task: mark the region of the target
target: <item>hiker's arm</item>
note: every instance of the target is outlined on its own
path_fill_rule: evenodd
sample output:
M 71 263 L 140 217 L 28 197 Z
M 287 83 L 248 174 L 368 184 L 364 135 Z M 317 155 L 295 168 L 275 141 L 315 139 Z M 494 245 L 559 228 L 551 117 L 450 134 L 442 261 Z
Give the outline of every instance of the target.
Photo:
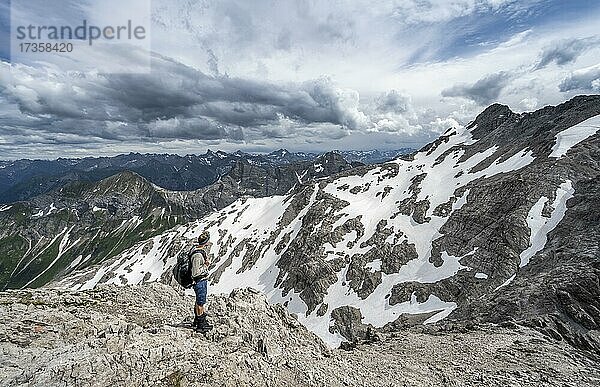
M 197 273 L 201 270 L 198 269 L 202 266 L 203 262 L 203 259 L 202 254 L 194 254 L 191 256 L 192 272 L 193 274 Z
M 213 255 L 210 251 L 212 247 L 212 243 L 209 243 L 204 255 L 205 260 L 204 264 L 208 267 L 210 266 L 213 260 Z
M 211 265 L 212 261 L 212 254 L 208 253 L 205 256 L 205 262 L 204 262 L 207 267 L 209 267 Z

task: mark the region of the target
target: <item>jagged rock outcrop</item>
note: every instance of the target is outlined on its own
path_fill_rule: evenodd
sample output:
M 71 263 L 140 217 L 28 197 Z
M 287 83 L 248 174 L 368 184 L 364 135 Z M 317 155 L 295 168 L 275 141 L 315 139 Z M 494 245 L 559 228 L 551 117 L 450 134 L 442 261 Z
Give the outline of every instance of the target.
M 306 353 L 318 359 L 329 356 L 329 351 L 319 339 L 304 328 L 281 306 L 269 305 L 263 295 L 251 290 L 239 290 L 226 297 L 211 298 L 210 313 L 215 329 L 206 335 L 197 334 L 182 324 L 182 320 L 189 318 L 193 301 L 167 286 L 154 284 L 149 286 L 124 288 L 110 287 L 88 292 L 26 291 L 13 291 L 0 294 L 1 321 L 0 342 L 2 349 L 0 372 L 3 385 L 57 385 L 63 383 L 70 385 L 184 385 L 189 384 L 262 385 L 269 384 L 278 378 L 285 380 L 293 377 L 294 359 Z
M 68 385 L 91 386 L 355 386 L 407 385 L 416 387 L 438 385 L 483 386 L 513 385 L 592 386 L 598 382 L 597 363 L 565 344 L 520 327 L 510 329 L 482 326 L 459 332 L 445 332 L 438 329 L 386 334 L 368 346 L 356 341 L 349 351 L 329 349 L 281 306 L 269 304 L 265 296 L 251 289 L 236 290 L 227 296 L 210 296 L 208 307 L 215 328 L 205 336 L 181 325 L 182 320 L 190 320 L 192 298 L 168 286 L 154 283 L 141 286 L 108 286 L 80 292 L 40 289 L 0 292 L 0 385 L 5 386 L 53 386 Z

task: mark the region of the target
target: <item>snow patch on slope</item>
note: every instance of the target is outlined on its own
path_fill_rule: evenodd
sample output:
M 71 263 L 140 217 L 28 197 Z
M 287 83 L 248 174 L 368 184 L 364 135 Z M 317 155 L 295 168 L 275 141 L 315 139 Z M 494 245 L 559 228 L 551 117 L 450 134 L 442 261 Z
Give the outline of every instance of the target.
M 543 196 L 535 203 L 530 210 L 527 217 L 527 223 L 530 229 L 530 238 L 529 247 L 520 254 L 520 267 L 524 267 L 536 253 L 543 249 L 547 241 L 547 234 L 555 228 L 565 215 L 567 209 L 566 204 L 567 200 L 573 197 L 574 190 L 571 181 L 567 180 L 557 189 L 555 199 L 552 205 L 553 209 L 550 218 L 542 216 L 543 209 L 549 198 Z
M 275 248 L 285 233 L 295 229 L 299 230 L 298 220 L 287 226 L 274 242 L 264 250 L 260 257 L 253 266 L 245 271 L 241 271 L 244 256 L 248 248 L 248 244 L 236 255 L 234 251 L 239 242 L 248 237 L 251 244 L 258 247 L 268 238 L 275 229 L 289 203 L 284 203 L 285 196 L 278 196 L 270 200 L 266 198 L 258 199 L 248 199 L 246 207 L 237 213 L 235 217 L 229 216 L 218 226 L 213 226 L 208 228 L 212 235 L 218 234 L 218 229 L 228 230 L 233 239 L 223 256 L 232 258 L 231 264 L 227 265 L 216 283 L 212 284 L 211 290 L 217 293 L 228 293 L 242 284 L 254 287 L 267 294 L 272 292 L 275 288 L 275 282 L 280 270 L 275 266 L 280 256 L 275 252 Z M 185 237 L 196 238 L 204 227 L 201 226 L 188 233 Z M 225 259 L 220 259 L 219 264 L 227 263 Z M 251 225 L 251 229 L 245 229 L 246 225 Z M 223 269 L 219 265 L 216 270 Z
M 516 276 L 516 274 L 513 274 L 512 276 L 508 278 L 505 282 L 494 289 L 494 291 L 496 291 L 508 285 L 513 281 Z
M 59 245 L 57 256 L 54 259 L 46 268 L 22 287 L 23 288 L 27 287 L 49 270 L 67 251 L 78 243 L 79 243 L 80 239 L 75 240 L 73 243 L 69 244 L 69 237 L 71 232 L 75 226 L 73 226 L 67 231 L 66 226 L 62 232 L 55 237 L 50 245 L 48 245 L 48 249 L 61 235 L 63 236 Z
M 565 155 L 572 147 L 596 133 L 600 130 L 600 115 L 597 115 L 558 133 L 556 137 L 556 142 L 552 149 L 552 151 L 549 156 L 559 158 Z
M 74 289 L 79 290 L 93 289 L 108 272 L 112 274 L 108 280 L 101 283 L 122 285 L 156 281 L 160 278 L 164 270 L 165 266 L 173 266 L 176 257 L 170 257 L 166 263 L 163 259 L 168 256 L 167 251 L 176 233 L 168 233 L 164 235 L 155 236 L 148 242 L 136 246 L 138 248 L 132 252 L 122 260 L 117 260 L 108 266 L 101 267 L 91 279 L 81 285 L 75 286 Z M 147 247 L 148 243 L 152 244 L 148 252 L 143 252 Z M 144 259 L 138 259 L 143 253 Z

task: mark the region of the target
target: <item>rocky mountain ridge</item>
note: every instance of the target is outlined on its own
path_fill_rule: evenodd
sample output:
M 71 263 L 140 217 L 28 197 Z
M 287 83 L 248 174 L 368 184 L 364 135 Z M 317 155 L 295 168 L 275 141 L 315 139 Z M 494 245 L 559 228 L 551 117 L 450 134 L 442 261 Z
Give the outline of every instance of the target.
M 537 385 L 566 387 L 593 386 L 600 382 L 596 362 L 565 344 L 523 327 L 504 328 L 488 325 L 454 328 L 409 329 L 401 333 L 381 333 L 375 342 L 357 345 L 350 351 L 327 348 L 321 340 L 305 328 L 280 305 L 269 304 L 265 296 L 252 289 L 239 289 L 226 296 L 209 296 L 210 317 L 215 325 L 214 330 L 205 335 L 195 333 L 181 322 L 188 320 L 193 299 L 166 285 L 154 283 L 140 286 L 108 286 L 88 291 L 67 291 L 52 289 L 34 289 L 0 292 L 0 385 L 5 386 L 50 386 L 67 385 L 90 386 L 324 386 L 459 386 Z
M 88 157 L 80 159 L 60 158 L 56 160 L 30 160 L 0 161 L 0 203 L 8 203 L 28 200 L 34 197 L 57 189 L 73 182 L 95 182 L 124 171 L 131 171 L 137 173 L 156 185 L 169 190 L 182 191 L 196 190 L 212 184 L 228 172 L 237 163 L 246 163 L 266 168 L 274 168 L 294 163 L 313 161 L 324 154 L 301 152 L 291 152 L 281 149 L 267 154 L 255 154 L 238 151 L 231 153 L 209 150 L 203 155 L 144 154 L 136 153 L 125 154 L 112 157 Z M 412 149 L 405 148 L 394 151 L 336 151 L 349 162 L 375 163 L 389 160 L 400 154 L 411 153 Z

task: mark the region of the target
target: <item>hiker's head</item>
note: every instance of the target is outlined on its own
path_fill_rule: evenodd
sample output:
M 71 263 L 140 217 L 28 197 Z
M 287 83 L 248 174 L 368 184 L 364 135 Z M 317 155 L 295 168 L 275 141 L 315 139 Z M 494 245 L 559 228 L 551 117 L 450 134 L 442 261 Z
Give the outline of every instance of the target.
M 210 235 L 208 231 L 203 231 L 199 236 L 197 241 L 199 245 L 203 245 L 207 243 L 208 243 L 209 239 L 210 239 Z

